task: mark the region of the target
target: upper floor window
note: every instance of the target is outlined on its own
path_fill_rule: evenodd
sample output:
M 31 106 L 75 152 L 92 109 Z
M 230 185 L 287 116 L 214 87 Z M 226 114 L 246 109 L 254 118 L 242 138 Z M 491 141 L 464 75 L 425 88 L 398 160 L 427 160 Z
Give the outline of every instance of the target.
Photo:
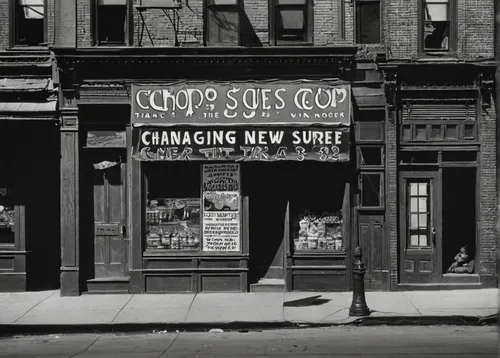
M 379 44 L 381 41 L 381 7 L 380 0 L 356 0 L 356 13 L 355 17 L 356 31 L 356 44 Z
M 240 39 L 240 7 L 239 0 L 208 0 L 206 3 L 206 20 L 205 24 L 206 28 L 206 41 L 207 45 L 217 46 L 218 45 L 231 45 L 235 46 L 239 45 Z
M 15 14 L 14 21 L 14 45 L 19 46 L 40 46 L 45 44 L 45 0 L 14 0 L 15 2 L 14 10 Z
M 313 33 L 313 17 L 312 0 L 270 0 L 270 30 L 271 42 L 275 45 L 291 45 L 312 44 L 313 40 L 312 31 Z
M 455 13 L 454 0 L 423 0 L 422 17 L 423 21 L 422 26 L 422 37 L 423 51 L 427 53 L 437 52 L 440 53 L 450 53 L 454 51 L 456 47 L 456 38 L 455 34 L 456 28 L 456 18 Z
M 128 0 L 97 0 L 95 8 L 95 39 L 96 45 L 125 45 L 127 36 L 127 4 Z

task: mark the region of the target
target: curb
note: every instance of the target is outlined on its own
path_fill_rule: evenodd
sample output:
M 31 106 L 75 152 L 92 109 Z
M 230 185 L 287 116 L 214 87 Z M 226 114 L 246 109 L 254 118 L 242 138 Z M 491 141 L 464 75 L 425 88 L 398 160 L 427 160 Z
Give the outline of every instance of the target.
M 231 332 L 241 332 L 284 329 L 322 328 L 340 326 L 423 326 L 438 325 L 471 326 L 494 325 L 498 324 L 498 314 L 483 317 L 473 316 L 398 316 L 376 317 L 370 316 L 355 318 L 346 322 L 331 322 L 327 323 L 282 321 L 262 322 L 203 322 L 181 323 L 139 323 L 95 324 L 0 324 L 0 336 L 27 335 L 68 334 L 103 333 L 146 333 L 156 332 L 160 333 L 173 332 L 207 332 L 215 328 Z

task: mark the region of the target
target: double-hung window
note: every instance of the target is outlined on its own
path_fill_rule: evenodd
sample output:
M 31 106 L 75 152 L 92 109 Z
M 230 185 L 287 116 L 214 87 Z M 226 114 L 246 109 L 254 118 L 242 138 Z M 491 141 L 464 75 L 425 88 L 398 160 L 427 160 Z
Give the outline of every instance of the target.
M 456 49 L 456 31 L 455 0 L 422 0 L 422 28 L 421 32 L 422 36 L 422 49 L 424 53 L 453 53 Z
M 381 7 L 380 0 L 356 0 L 355 28 L 356 38 L 356 44 L 380 44 L 381 40 Z
M 13 23 L 14 31 L 14 46 L 41 46 L 46 44 L 45 35 L 46 31 L 45 12 L 45 0 L 14 0 L 14 11 L 15 15 Z
M 239 0 L 206 0 L 206 27 L 205 32 L 207 45 L 212 46 L 235 46 L 239 45 L 240 39 L 240 20 L 241 10 Z
M 113 46 L 125 45 L 127 42 L 127 26 L 128 0 L 96 0 L 94 28 L 94 37 L 96 45 L 101 46 Z
M 271 43 L 275 45 L 303 45 L 312 44 L 313 40 L 313 17 L 312 0 L 270 0 L 270 29 Z

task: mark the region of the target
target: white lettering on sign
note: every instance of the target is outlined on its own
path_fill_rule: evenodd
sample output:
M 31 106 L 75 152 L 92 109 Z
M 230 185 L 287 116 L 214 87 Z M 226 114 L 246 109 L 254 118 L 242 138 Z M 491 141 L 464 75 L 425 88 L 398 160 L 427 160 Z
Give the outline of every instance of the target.
M 219 96 L 216 88 L 208 87 L 204 91 L 194 88 L 180 89 L 176 91 L 164 89 L 148 90 L 138 90 L 135 96 L 135 101 L 138 107 L 143 110 L 148 110 L 152 109 L 159 112 L 174 112 L 178 110 L 186 111 L 186 116 L 191 117 L 197 109 L 203 108 L 209 111 L 213 110 Z M 236 96 L 242 89 L 238 87 L 233 87 L 225 92 L 226 101 L 222 115 L 226 118 L 235 118 L 238 114 L 237 109 L 241 107 L 241 113 L 245 119 L 253 119 L 261 110 L 264 117 L 273 109 L 278 111 L 284 109 L 286 105 L 283 95 L 287 92 L 286 88 L 271 89 L 267 88 L 247 88 L 242 92 L 240 102 Z M 290 110 L 302 111 L 306 112 L 318 110 L 324 111 L 330 108 L 334 109 L 349 98 L 347 88 L 308 88 L 299 88 L 293 97 L 293 106 Z M 344 113 L 331 112 L 322 114 L 316 113 L 314 115 L 327 115 L 323 118 L 341 118 L 345 117 Z M 135 117 L 147 119 L 154 118 L 153 114 L 145 113 L 134 113 Z M 205 113 L 206 118 L 218 118 L 219 112 Z M 300 113 L 304 115 L 308 113 Z

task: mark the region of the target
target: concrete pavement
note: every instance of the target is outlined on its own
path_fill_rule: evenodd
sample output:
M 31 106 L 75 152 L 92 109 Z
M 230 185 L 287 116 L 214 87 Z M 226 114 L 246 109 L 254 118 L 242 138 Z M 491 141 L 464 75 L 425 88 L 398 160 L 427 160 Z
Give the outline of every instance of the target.
M 352 298 L 352 292 L 323 293 L 311 292 L 264 293 L 212 293 L 190 294 L 124 294 L 84 295 L 77 297 L 61 297 L 59 291 L 11 293 L 0 293 L 0 333 L 57 332 L 71 330 L 80 332 L 161 329 L 173 328 L 191 330 L 215 328 L 273 328 L 301 325 L 317 326 L 355 324 L 470 324 L 493 323 L 499 308 L 499 289 L 483 289 L 477 290 L 391 292 L 366 292 L 367 305 L 372 311 L 371 316 L 361 318 L 349 317 L 348 313 Z
M 233 358 L 237 357 L 254 358 L 307 358 L 373 357 L 386 358 L 416 357 L 429 358 L 463 358 L 467 357 L 498 358 L 496 327 L 461 327 L 453 326 L 403 327 L 386 326 L 368 327 L 338 326 L 318 328 L 274 330 L 242 332 L 221 332 L 217 333 L 199 332 L 168 332 L 116 334 L 60 334 L 29 336 L 5 337 L 0 340 L 0 357 L 17 357 L 84 358 L 88 357 L 153 358 Z

